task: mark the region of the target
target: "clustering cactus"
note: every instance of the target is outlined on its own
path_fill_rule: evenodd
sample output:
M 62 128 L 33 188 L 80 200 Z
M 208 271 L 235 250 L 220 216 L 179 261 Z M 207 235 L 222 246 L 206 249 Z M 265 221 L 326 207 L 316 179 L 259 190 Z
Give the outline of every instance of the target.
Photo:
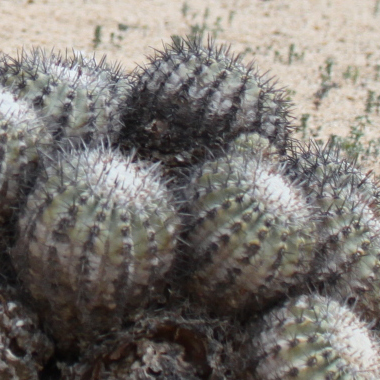
M 116 137 L 121 126 L 120 117 L 121 106 L 125 103 L 130 87 L 128 76 L 122 74 L 121 67 L 108 67 L 103 60 L 99 64 L 93 59 L 85 58 L 78 54 L 72 58 L 65 57 L 60 54 L 49 54 L 41 49 L 36 49 L 28 53 L 23 51 L 20 58 L 14 59 L 6 55 L 0 56 L 0 83 L 4 86 L 10 87 L 16 96 L 29 100 L 45 119 L 50 130 L 58 140 L 69 138 L 71 143 L 79 144 L 82 140 L 87 144 L 100 139 L 113 141 Z
M 380 375 L 380 362 L 378 358 L 380 353 L 380 345 L 378 340 L 370 330 L 368 325 L 362 321 L 347 307 L 331 299 L 318 296 L 303 296 L 289 301 L 282 307 L 275 310 L 265 317 L 261 334 L 254 341 L 258 363 L 257 370 L 257 375 L 260 380 L 286 380 L 297 379 L 301 380 L 320 379 L 338 379 L 377 380 Z
M 3 54 L 0 63 L 0 157 L 0 219 L 4 243 L 0 247 L 0 283 L 17 286 L 17 302 L 7 292 L 0 296 L 0 377 L 15 380 L 203 379 L 274 379 L 378 379 L 380 374 L 378 332 L 367 323 L 373 320 L 379 323 L 379 187 L 370 177 L 335 151 L 317 149 L 291 139 L 290 114 L 283 94 L 271 81 L 229 54 L 228 49 L 178 39 L 151 58 L 148 66 L 126 75 L 120 69 L 77 55 L 71 58 L 37 49 L 14 59 Z M 15 272 L 3 270 L 7 258 L 12 260 Z
M 277 162 L 273 163 L 268 141 L 266 149 L 259 149 L 260 140 L 266 140 L 254 134 L 251 137 L 251 143 L 256 149 L 255 155 L 241 147 L 241 143 L 237 142 L 237 151 L 233 151 L 214 161 L 209 161 L 200 167 L 191 182 L 188 197 L 191 217 L 187 240 L 189 247 L 189 261 L 195 263 L 196 267 L 190 281 L 190 288 L 196 299 L 203 300 L 214 309 L 221 309 L 225 312 L 231 309 L 241 309 L 250 305 L 251 308 L 262 309 L 266 307 L 268 300 L 282 296 L 289 290 L 290 286 L 300 283 L 308 276 L 313 259 L 314 237 L 313 209 L 309 207 L 299 187 L 285 178 L 282 168 Z
M 203 159 L 210 151 L 215 152 L 225 149 L 228 143 L 242 132 L 256 132 L 266 137 L 283 153 L 288 144 L 290 130 L 288 110 L 289 106 L 284 97 L 284 92 L 276 89 L 275 85 L 266 75 L 260 76 L 252 64 L 247 67 L 242 64 L 240 58 L 232 56 L 226 47 L 215 47 L 211 41 L 206 48 L 197 40 L 174 40 L 172 46 L 166 46 L 165 50 L 150 58 L 150 64 L 137 72 L 123 120 L 122 145 L 138 147 L 140 154 L 151 159 L 158 159 L 172 166 L 183 166 Z
M 308 202 L 315 206 L 318 221 L 317 236 L 317 243 L 314 266 L 315 279 L 325 284 L 326 289 L 330 288 L 343 299 L 351 298 L 351 302 L 360 302 L 363 312 L 367 313 L 369 318 L 380 321 L 380 303 L 377 296 L 380 290 L 380 280 L 379 273 L 380 265 L 379 250 L 380 246 L 379 191 L 376 183 L 369 177 L 361 172 L 349 161 L 340 156 L 339 151 L 328 148 L 321 149 L 312 145 L 305 147 L 300 145 L 289 158 L 288 167 L 289 173 L 292 178 L 302 181 Z
M 100 331 L 120 326 L 125 312 L 139 310 L 149 302 L 162 300 L 166 282 L 165 277 L 172 265 L 179 221 L 169 193 L 161 179 L 158 164 L 153 165 L 143 162 L 131 162 L 133 157 L 124 158 L 120 153 L 105 149 L 97 149 L 62 154 L 58 162 L 45 162 L 45 168 L 38 181 L 35 190 L 31 193 L 19 222 L 20 234 L 17 245 L 11 254 L 13 260 L 25 284 L 39 305 L 41 311 L 50 322 L 53 335 L 64 344 L 79 337 L 86 339 Z
M 52 138 L 41 118 L 33 110 L 28 102 L 21 100 L 17 100 L 11 92 L 4 88 L 0 88 L 0 192 L 1 196 L 0 201 L 0 223 L 3 224 L 11 217 L 15 208 L 23 203 L 27 189 L 36 174 L 40 153 L 39 149 L 48 149 L 52 144 Z

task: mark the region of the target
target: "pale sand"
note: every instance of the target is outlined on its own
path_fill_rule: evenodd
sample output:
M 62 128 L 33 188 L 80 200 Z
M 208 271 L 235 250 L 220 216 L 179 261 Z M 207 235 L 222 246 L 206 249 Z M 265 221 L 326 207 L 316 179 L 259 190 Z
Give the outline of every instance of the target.
M 0 0 L 1 27 L 0 32 L 0 50 L 13 55 L 21 48 L 29 49 L 34 46 L 58 50 L 75 49 L 91 56 L 94 52 L 99 59 L 105 53 L 109 62 L 121 61 L 126 70 L 131 70 L 138 64 L 142 65 L 147 62 L 146 55 L 153 54 L 153 48 L 161 49 L 163 42 L 169 42 L 171 35 L 185 35 L 190 33 L 190 27 L 197 24 L 202 25 L 205 9 L 210 10 L 206 22 L 208 31 L 216 33 L 216 42 L 231 44 L 231 51 L 238 53 L 245 52 L 244 62 L 255 61 L 262 72 L 269 70 L 279 79 L 279 86 L 288 87 L 294 103 L 295 125 L 299 124 L 302 114 L 311 114 L 307 124 L 313 128 L 321 127 L 321 136 L 326 139 L 330 133 L 346 135 L 357 117 L 367 115 L 372 122 L 365 130 L 367 140 L 380 137 L 380 116 L 374 104 L 370 112 L 366 114 L 366 102 L 369 91 L 373 91 L 375 102 L 380 95 L 380 8 L 379 0 L 275 0 L 269 1 L 247 0 L 226 1 L 218 0 L 188 0 L 187 16 L 182 10 L 184 1 L 142 0 L 119 1 L 115 0 L 62 1 L 54 0 Z M 319 109 L 315 105 L 315 94 L 321 87 L 321 72 L 325 72 L 327 58 L 333 61 L 331 81 L 338 86 L 331 89 L 322 100 Z M 95 49 L 93 41 L 97 25 L 101 26 L 101 42 Z M 349 67 L 356 77 L 343 78 Z M 292 45 L 295 54 L 290 65 L 288 56 Z M 119 23 L 128 26 L 128 30 L 118 30 Z

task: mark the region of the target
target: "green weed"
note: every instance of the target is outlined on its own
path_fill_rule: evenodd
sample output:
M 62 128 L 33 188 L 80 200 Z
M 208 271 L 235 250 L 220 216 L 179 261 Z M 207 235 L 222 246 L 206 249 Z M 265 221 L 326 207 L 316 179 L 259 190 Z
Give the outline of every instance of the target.
M 347 71 L 343 72 L 343 78 L 347 80 L 351 80 L 353 84 L 356 84 L 357 81 L 359 76 L 359 69 L 358 67 L 349 65 L 346 70 Z
M 294 43 L 293 43 L 289 45 L 287 57 L 285 59 L 278 50 L 274 50 L 274 62 L 278 62 L 283 63 L 290 65 L 296 61 L 303 61 L 305 55 L 305 51 L 299 52 L 297 52 L 296 47 Z M 266 50 L 271 50 L 271 46 L 270 46 L 266 48 L 268 49 Z
M 102 36 L 102 27 L 101 25 L 97 25 L 95 28 L 93 42 L 92 40 L 93 44 L 94 49 L 95 49 L 100 45 Z
M 234 17 L 236 13 L 236 11 L 234 10 L 230 10 L 228 20 L 229 25 L 231 25 Z
M 368 140 L 364 142 L 367 131 L 366 130 L 372 123 L 372 122 L 368 115 L 362 115 L 355 118 L 355 124 L 350 127 L 350 131 L 348 135 L 344 137 L 335 135 L 333 134 L 330 138 L 330 144 L 340 147 L 346 154 L 349 157 L 360 162 L 372 161 L 377 158 L 380 152 L 380 138 Z
M 288 60 L 288 64 L 290 65 L 295 61 L 302 61 L 304 57 L 304 51 L 301 53 L 297 53 L 295 49 L 295 44 L 293 43 L 289 45 Z
M 188 3 L 185 1 L 182 6 L 181 11 L 181 12 L 183 16 L 183 17 L 187 17 L 187 16 L 189 9 Z
M 314 95 L 314 104 L 318 109 L 324 97 L 325 98 L 330 90 L 333 88 L 337 88 L 338 84 L 332 80 L 332 71 L 334 63 L 333 59 L 329 57 L 325 61 L 325 65 L 319 67 L 321 83 L 320 87 Z
M 190 8 L 187 2 L 184 2 L 181 8 L 181 13 L 189 27 L 189 32 L 185 34 L 191 39 L 198 38 L 203 39 L 205 35 L 209 34 L 215 39 L 218 37 L 219 33 L 224 31 L 222 24 L 222 19 L 219 15 L 213 22 L 210 23 L 210 10 L 207 6 L 205 9 L 200 22 L 199 21 L 195 22 L 198 17 L 198 12 L 190 12 Z M 231 24 L 235 11 L 231 11 L 229 17 L 229 21 Z
M 374 8 L 373 13 L 375 16 L 379 13 L 380 9 L 380 0 L 376 0 Z
M 310 117 L 310 114 L 306 113 L 301 115 L 301 121 L 300 119 L 301 124 L 297 128 L 298 131 L 301 132 L 302 139 L 304 140 L 308 137 L 307 136 L 309 130 L 308 125 L 308 121 Z
M 121 48 L 122 46 L 121 44 L 123 40 L 127 37 L 127 33 L 132 29 L 135 29 L 146 30 L 147 26 L 135 25 L 131 25 L 123 23 L 119 23 L 118 22 L 116 31 L 110 33 L 110 42 L 114 47 Z
M 380 95 L 376 95 L 376 94 L 374 91 L 370 90 L 367 91 L 367 96 L 365 104 L 365 112 L 367 113 L 371 113 L 374 111 L 377 113 L 375 114 L 379 114 L 380 108 Z

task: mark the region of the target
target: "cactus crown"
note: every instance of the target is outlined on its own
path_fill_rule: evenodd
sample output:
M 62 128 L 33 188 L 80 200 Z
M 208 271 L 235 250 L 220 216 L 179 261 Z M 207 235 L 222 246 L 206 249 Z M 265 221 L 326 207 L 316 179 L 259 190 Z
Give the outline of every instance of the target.
M 70 57 L 52 52 L 48 53 L 41 49 L 34 49 L 30 53 L 23 51 L 17 60 L 3 54 L 0 59 L 0 83 L 5 86 L 10 86 L 16 97 L 23 97 L 32 103 L 41 116 L 45 117 L 47 126 L 58 140 L 69 138 L 71 145 L 74 141 L 78 146 L 83 139 L 87 144 L 93 143 L 95 146 L 101 140 L 114 140 L 120 127 L 120 110 L 130 88 L 129 76 L 123 74 L 120 66 L 108 66 L 103 58 L 98 64 L 94 58 L 86 58 L 79 54 Z
M 230 55 L 227 46 L 216 47 L 211 40 L 205 48 L 196 40 L 179 40 L 167 46 L 150 59 L 150 64 L 136 73 L 136 80 L 131 93 L 123 120 L 125 125 L 122 131 L 122 145 L 139 147 L 139 153 L 147 157 L 160 160 L 169 165 L 187 165 L 203 159 L 210 151 L 215 153 L 227 147 L 230 142 L 243 132 L 256 132 L 268 138 L 282 153 L 286 148 L 291 128 L 289 122 L 289 104 L 284 98 L 284 92 L 276 88 L 276 84 L 265 75 L 261 76 L 252 64 L 247 67 L 242 64 L 239 56 Z
M 258 349 L 259 362 L 258 367 L 258 376 L 263 380 L 291 379 L 296 378 L 301 380 L 314 379 L 346 379 L 350 378 L 368 380 L 375 380 L 380 374 L 380 367 L 378 359 L 380 348 L 378 341 L 369 329 L 367 324 L 359 319 L 350 309 L 329 298 L 313 295 L 309 296 L 305 295 L 289 301 L 281 308 L 276 309 L 265 318 L 264 330 L 254 344 Z

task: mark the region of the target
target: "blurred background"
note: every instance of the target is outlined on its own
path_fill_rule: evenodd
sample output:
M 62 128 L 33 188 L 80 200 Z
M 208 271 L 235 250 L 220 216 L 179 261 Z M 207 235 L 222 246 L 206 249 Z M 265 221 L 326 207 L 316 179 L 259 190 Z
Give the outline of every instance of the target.
M 156 0 L 67 0 L 63 1 L 43 0 L 0 0 L 0 51 L 13 56 L 37 46 L 56 51 L 79 51 L 91 57 L 94 53 L 99 60 L 106 54 L 108 63 L 120 62 L 126 71 L 131 71 L 137 66 L 147 63 L 146 56 L 154 54 L 154 49 L 162 49 L 163 44 L 170 42 L 172 36 L 187 36 L 202 35 L 206 43 L 209 35 L 218 42 L 231 45 L 231 52 L 242 55 L 243 61 L 247 63 L 254 61 L 261 73 L 268 71 L 278 79 L 278 86 L 286 88 L 288 98 L 294 102 L 293 113 L 295 119 L 293 123 L 298 129 L 298 137 L 307 138 L 312 137 L 322 142 L 331 137 L 341 144 L 349 156 L 358 156 L 364 165 L 376 169 L 376 158 L 380 153 L 380 0 L 237 0 L 233 1 L 213 0 L 170 1 Z

